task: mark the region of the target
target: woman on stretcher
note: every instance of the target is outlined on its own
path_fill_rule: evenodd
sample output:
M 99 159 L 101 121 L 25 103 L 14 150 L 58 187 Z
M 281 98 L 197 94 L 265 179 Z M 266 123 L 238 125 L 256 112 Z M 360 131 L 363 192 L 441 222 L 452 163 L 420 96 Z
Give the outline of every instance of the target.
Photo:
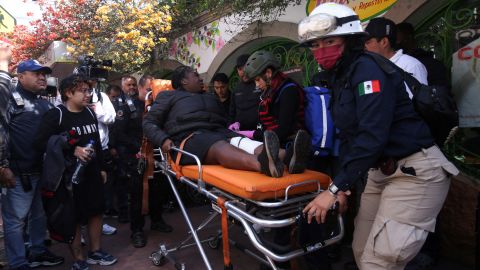
M 296 135 L 291 148 L 287 151 L 280 149 L 280 143 L 276 134 L 272 131 L 266 131 L 262 142 L 255 141 L 226 128 L 227 121 L 224 117 L 221 105 L 214 96 L 203 92 L 199 75 L 191 67 L 181 66 L 174 71 L 172 78 L 172 85 L 175 91 L 164 91 L 158 94 L 150 110 L 144 118 L 143 127 L 145 136 L 155 145 L 161 146 L 163 151 L 169 151 L 172 145 L 180 145 L 183 140 L 190 136 L 186 141 L 182 149 L 197 156 L 204 165 L 221 165 L 227 168 L 260 172 L 273 177 L 281 177 L 284 172 L 284 166 L 288 166 L 289 173 L 303 173 L 310 149 L 310 139 L 306 131 L 300 130 Z M 182 155 L 180 165 L 196 164 L 194 160 L 186 155 Z

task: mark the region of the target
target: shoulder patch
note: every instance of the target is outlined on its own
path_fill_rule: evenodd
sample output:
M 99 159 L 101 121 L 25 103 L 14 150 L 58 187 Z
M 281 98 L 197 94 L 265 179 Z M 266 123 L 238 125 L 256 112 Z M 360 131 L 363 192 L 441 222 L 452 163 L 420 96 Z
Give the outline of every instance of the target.
M 362 82 L 358 84 L 358 88 L 359 96 L 370 94 L 377 93 L 381 92 L 380 81 L 378 80 L 371 80 L 373 81 L 368 81 Z
M 122 117 L 124 114 L 123 110 L 118 110 L 117 113 L 117 117 Z

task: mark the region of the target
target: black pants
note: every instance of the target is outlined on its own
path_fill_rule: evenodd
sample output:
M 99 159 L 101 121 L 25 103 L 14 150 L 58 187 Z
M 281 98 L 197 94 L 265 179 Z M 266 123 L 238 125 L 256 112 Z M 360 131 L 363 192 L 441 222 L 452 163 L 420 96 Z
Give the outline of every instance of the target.
M 149 214 L 151 219 L 151 223 L 162 221 L 163 204 L 167 201 L 168 195 L 168 185 L 164 175 L 162 174 L 155 174 L 154 178 L 148 180 L 149 202 Z M 132 184 L 130 190 L 130 224 L 132 233 L 142 231 L 145 224 L 145 217 L 142 213 L 143 182 L 143 178 L 136 174 L 132 178 Z

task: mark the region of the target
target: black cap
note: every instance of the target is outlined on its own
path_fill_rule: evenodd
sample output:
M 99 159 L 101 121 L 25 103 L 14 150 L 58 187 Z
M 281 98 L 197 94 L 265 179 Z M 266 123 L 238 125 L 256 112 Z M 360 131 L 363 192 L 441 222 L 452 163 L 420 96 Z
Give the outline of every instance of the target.
M 250 55 L 248 54 L 243 54 L 238 57 L 236 63 L 237 61 L 236 66 L 237 68 L 242 67 L 246 64 L 248 59 Z
M 386 37 L 390 40 L 390 44 L 393 48 L 396 44 L 397 34 L 396 24 L 392 21 L 388 19 L 381 17 L 377 18 L 375 18 L 371 20 L 370 21 L 365 29 L 365 33 L 366 31 L 368 35 L 368 38 L 381 38 Z

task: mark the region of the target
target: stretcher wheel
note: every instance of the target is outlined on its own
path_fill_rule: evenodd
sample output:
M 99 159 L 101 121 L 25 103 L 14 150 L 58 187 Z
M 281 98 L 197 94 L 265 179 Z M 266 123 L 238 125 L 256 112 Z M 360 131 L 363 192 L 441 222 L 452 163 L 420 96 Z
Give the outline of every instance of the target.
M 152 263 L 156 266 L 163 266 L 161 265 L 165 264 L 165 256 L 162 254 L 158 252 L 152 252 L 150 258 L 151 256 Z
M 214 237 L 214 238 L 210 240 L 207 242 L 208 246 L 212 249 L 217 249 L 219 248 L 219 244 L 220 240 L 218 237 Z

